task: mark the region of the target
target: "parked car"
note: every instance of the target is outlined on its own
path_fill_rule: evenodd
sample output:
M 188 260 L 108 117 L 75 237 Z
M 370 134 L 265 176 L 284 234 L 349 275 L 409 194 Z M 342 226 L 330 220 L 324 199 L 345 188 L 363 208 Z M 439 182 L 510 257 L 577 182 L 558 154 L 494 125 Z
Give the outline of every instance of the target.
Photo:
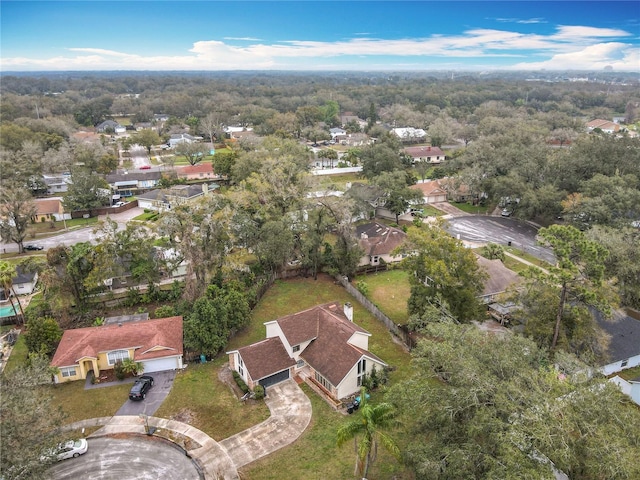
M 154 383 L 153 377 L 148 375 L 143 375 L 137 379 L 132 387 L 131 387 L 129 395 L 129 399 L 134 401 L 138 400 L 142 400 L 146 397 L 146 393 L 150 390 Z
M 501 213 L 501 216 L 506 217 L 512 216 L 511 215 L 511 210 L 504 208 Z
M 60 461 L 71 458 L 76 458 L 88 451 L 88 443 L 86 439 L 79 439 L 77 440 L 70 440 L 66 442 L 58 444 L 57 447 L 45 453 L 41 458 L 42 461 L 48 461 L 53 460 Z
M 27 250 L 33 251 L 35 250 L 40 251 L 38 250 L 42 250 L 45 248 L 41 245 L 33 244 L 28 244 L 24 246 L 24 249 Z
M 118 202 L 113 205 L 114 207 L 118 207 L 126 205 L 126 202 L 125 202 L 119 201 L 121 202 Z
M 151 169 L 151 166 L 149 165 L 144 165 L 138 168 L 141 170 L 146 170 Z

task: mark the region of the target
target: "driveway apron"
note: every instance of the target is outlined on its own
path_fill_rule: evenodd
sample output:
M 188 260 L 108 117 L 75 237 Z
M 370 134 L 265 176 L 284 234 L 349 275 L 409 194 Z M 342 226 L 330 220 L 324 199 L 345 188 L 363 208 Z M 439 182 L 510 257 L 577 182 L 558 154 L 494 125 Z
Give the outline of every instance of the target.
M 218 442 L 226 450 L 237 468 L 244 466 L 285 446 L 294 442 L 302 433 L 310 422 L 312 413 L 311 402 L 292 378 L 285 381 L 269 387 L 265 401 L 271 413 L 270 418 L 263 422 L 233 436 Z
M 150 415 L 154 414 L 166 398 L 172 388 L 176 373 L 174 370 L 168 370 L 170 371 L 156 372 L 150 374 L 154 379 L 154 386 L 148 391 L 144 400 L 138 401 L 134 401 L 127 399 L 123 405 L 116 413 L 117 416 L 122 415 L 137 415 L 141 414 Z

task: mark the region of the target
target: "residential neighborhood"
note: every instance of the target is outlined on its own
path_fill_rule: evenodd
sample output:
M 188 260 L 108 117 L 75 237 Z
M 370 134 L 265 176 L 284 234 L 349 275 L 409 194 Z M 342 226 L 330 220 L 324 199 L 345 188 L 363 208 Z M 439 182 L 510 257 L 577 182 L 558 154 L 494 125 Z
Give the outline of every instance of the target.
M 2 195 L 0 199 L 0 309 L 2 390 L 13 394 L 2 407 L 44 405 L 27 413 L 41 418 L 28 441 L 38 446 L 3 458 L 2 469 L 28 468 L 35 478 L 82 478 L 104 468 L 107 458 L 130 466 L 137 451 L 146 459 L 170 458 L 156 438 L 164 439 L 185 458 L 140 466 L 156 478 L 276 478 L 267 471 L 291 477 L 353 478 L 354 444 L 363 445 L 362 422 L 372 422 L 390 441 L 356 459 L 361 478 L 550 478 L 614 478 L 613 468 L 640 475 L 632 453 L 637 438 L 640 374 L 639 213 L 640 150 L 635 86 L 617 85 L 606 103 L 600 96 L 599 84 L 585 86 L 582 95 L 599 106 L 562 111 L 549 95 L 576 100 L 570 85 L 510 78 L 438 79 L 436 90 L 431 78 L 368 80 L 356 75 L 336 89 L 331 76 L 260 76 L 238 83 L 230 77 L 180 76 L 179 87 L 167 76 L 153 74 L 146 83 L 132 76 L 129 89 L 92 98 L 81 93 L 43 94 L 46 118 L 33 118 L 21 92 L 25 84 L 38 90 L 37 75 L 20 81 L 3 75 L 2 96 L 11 108 L 0 120 Z M 486 446 L 503 438 L 484 430 L 484 423 L 517 439 L 507 455 Z M 590 449 L 614 448 L 617 455 L 596 465 L 583 453 L 588 440 Z M 58 462 L 58 445 L 81 443 L 77 457 Z M 420 470 L 455 449 L 460 463 Z M 277 78 L 268 95 L 254 86 Z M 480 473 L 477 464 L 507 464 Z M 403 99 L 385 95 L 388 81 Z M 577 426 L 594 433 L 587 439 L 575 434 Z M 86 88 L 95 86 L 90 78 L 76 78 Z M 68 116 L 48 113 L 72 107 Z

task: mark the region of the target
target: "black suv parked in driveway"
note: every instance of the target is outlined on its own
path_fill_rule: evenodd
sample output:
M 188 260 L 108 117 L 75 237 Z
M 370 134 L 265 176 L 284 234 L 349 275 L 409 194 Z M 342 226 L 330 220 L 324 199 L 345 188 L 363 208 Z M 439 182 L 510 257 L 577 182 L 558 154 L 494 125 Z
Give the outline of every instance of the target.
M 130 391 L 129 396 L 129 400 L 141 400 L 145 398 L 147 393 L 153 385 L 154 381 L 153 377 L 147 375 L 143 375 L 136 380 Z

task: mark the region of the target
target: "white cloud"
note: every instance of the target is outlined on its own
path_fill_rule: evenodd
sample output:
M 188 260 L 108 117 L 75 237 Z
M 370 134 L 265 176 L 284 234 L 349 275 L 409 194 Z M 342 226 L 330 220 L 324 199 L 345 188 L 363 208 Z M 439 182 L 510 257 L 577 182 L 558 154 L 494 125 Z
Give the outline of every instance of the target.
M 617 41 L 603 42 L 603 39 L 618 40 L 632 35 L 624 30 L 581 26 L 560 26 L 554 33 L 547 35 L 492 29 L 470 29 L 458 35 L 432 35 L 426 38 L 386 39 L 361 37 L 332 42 L 305 40 L 285 40 L 269 44 L 250 37 L 227 37 L 223 40 L 198 40 L 184 55 L 164 56 L 145 56 L 97 48 L 68 48 L 74 55 L 46 59 L 22 58 L 1 58 L 0 65 L 1 70 L 223 70 L 246 69 L 312 69 L 334 64 L 345 65 L 334 60 L 341 57 L 354 57 L 362 68 L 384 65 L 389 69 L 406 65 L 427 65 L 419 62 L 429 62 L 437 67 L 453 64 L 461 69 L 471 66 L 474 58 L 486 68 L 491 68 L 489 59 L 501 59 L 497 65 L 505 66 L 505 58 L 532 58 L 540 61 L 511 63 L 511 69 L 591 69 L 612 65 L 615 69 L 638 71 L 638 46 Z

